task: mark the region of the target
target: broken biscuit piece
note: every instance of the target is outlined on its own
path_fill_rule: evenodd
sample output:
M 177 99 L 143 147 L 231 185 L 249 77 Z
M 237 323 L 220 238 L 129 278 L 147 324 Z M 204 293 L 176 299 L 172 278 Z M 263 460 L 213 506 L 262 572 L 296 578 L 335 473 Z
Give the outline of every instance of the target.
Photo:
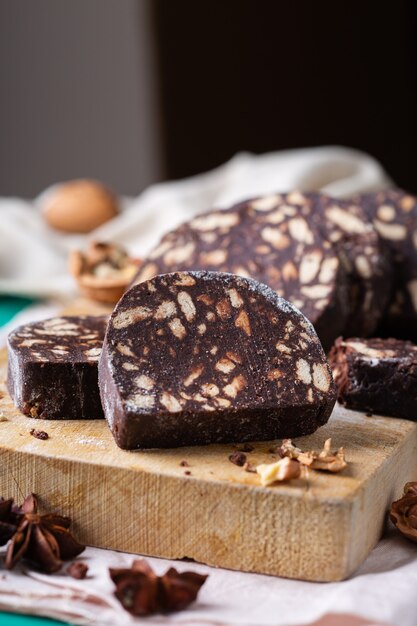
M 168 447 L 214 443 L 273 439 L 285 436 L 292 437 L 313 432 L 328 420 L 335 402 L 335 388 L 323 349 L 311 324 L 298 310 L 266 286 L 251 279 L 215 272 L 179 272 L 159 276 L 135 286 L 122 297 L 111 316 L 99 366 L 100 389 L 105 415 L 118 445 L 126 449 Z

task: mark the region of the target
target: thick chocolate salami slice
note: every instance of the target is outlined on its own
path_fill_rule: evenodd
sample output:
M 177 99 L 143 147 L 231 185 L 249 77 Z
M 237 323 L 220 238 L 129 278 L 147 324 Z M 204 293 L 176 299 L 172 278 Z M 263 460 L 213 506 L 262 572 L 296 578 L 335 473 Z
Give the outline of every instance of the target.
M 417 346 L 410 342 L 390 338 L 386 339 L 375 338 L 367 339 L 352 338 L 345 340 L 339 338 L 330 352 L 330 360 L 336 385 L 338 389 L 338 400 L 347 407 L 361 411 L 404 418 L 417 421 Z
M 361 203 L 379 234 L 391 251 L 394 264 L 394 291 L 391 298 L 391 302 L 381 322 L 377 332 L 383 336 L 392 336 L 417 341 L 417 198 L 399 189 L 391 189 L 376 193 L 362 195 L 356 200 Z
M 365 337 L 371 335 L 376 329 L 390 298 L 390 293 L 393 277 L 391 254 L 369 219 L 367 213 L 361 205 L 352 201 L 336 200 L 321 194 L 313 200 L 313 210 L 310 219 L 316 222 L 322 229 L 323 235 L 333 243 L 349 277 L 349 314 L 344 331 L 345 336 L 359 335 Z
M 378 236 L 361 208 L 314 193 L 304 194 L 293 192 L 246 201 L 226 210 L 212 211 L 199 216 L 166 235 L 151 253 L 139 272 L 135 282 L 140 282 L 160 273 L 195 269 L 224 271 L 251 277 L 267 284 L 279 294 L 300 308 L 313 324 L 325 348 L 330 347 L 336 337 L 346 332 L 368 335 L 375 329 L 388 298 L 389 263 Z
M 110 319 L 99 365 L 99 382 L 104 412 L 118 445 L 126 449 L 181 446 L 223 442 L 272 439 L 280 437 L 293 437 L 312 432 L 327 421 L 334 405 L 336 394 L 328 363 L 313 327 L 299 311 L 266 286 L 250 279 L 218 272 L 186 272 L 161 275 L 131 288 L 118 303 Z
M 107 318 L 82 316 L 80 317 L 59 317 L 18 327 L 8 336 L 8 390 L 16 406 L 25 414 L 31 417 L 46 419 L 91 419 L 103 417 L 98 387 L 98 362 L 104 338 Z

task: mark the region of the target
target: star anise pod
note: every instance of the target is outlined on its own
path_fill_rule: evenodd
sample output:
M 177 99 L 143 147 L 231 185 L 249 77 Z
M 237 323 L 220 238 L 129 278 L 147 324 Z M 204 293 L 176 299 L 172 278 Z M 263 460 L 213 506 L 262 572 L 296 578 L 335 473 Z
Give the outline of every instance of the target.
M 0 546 L 5 545 L 11 538 L 16 531 L 19 520 L 18 507 L 16 507 L 12 498 L 6 500 L 1 497 L 0 500 Z
M 417 482 L 410 482 L 405 485 L 403 496 L 398 500 L 392 503 L 390 513 L 390 519 L 402 534 L 412 541 L 417 542 Z
M 24 501 L 19 510 L 20 518 L 19 523 L 7 549 L 5 562 L 6 568 L 11 569 L 22 558 L 29 560 L 43 571 L 49 573 L 57 571 L 62 565 L 62 561 L 71 559 L 80 554 L 86 548 L 72 536 L 69 530 L 71 519 L 55 514 L 48 514 L 40 515 L 37 511 L 37 500 L 35 495 L 30 494 Z
M 200 589 L 207 577 L 194 572 L 187 572 L 179 573 L 175 568 L 171 568 L 162 576 L 157 575 L 144 559 L 134 561 L 131 568 L 121 569 L 110 569 L 109 574 L 116 586 L 115 594 L 123 607 L 133 615 L 144 616 L 156 613 L 164 613 L 182 610 L 195 600 Z

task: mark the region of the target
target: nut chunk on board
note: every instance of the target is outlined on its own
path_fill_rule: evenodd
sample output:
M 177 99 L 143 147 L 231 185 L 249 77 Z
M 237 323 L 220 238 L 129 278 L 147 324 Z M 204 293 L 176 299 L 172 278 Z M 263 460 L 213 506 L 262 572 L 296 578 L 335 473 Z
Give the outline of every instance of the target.
M 18 327 L 8 336 L 8 390 L 16 406 L 25 414 L 31 417 L 45 419 L 86 419 L 103 418 L 98 386 L 98 362 L 106 328 L 107 317 L 73 316 L 54 318 Z
M 339 401 L 347 407 L 353 409 L 417 421 L 417 346 L 408 341 L 375 338 L 366 340 L 357 338 L 343 339 L 339 338 L 330 352 L 330 360 L 336 385 L 338 389 Z
M 168 447 L 301 436 L 313 432 L 328 420 L 336 399 L 336 391 L 325 355 L 315 331 L 303 314 L 268 287 L 254 280 L 218 272 L 178 272 L 155 277 L 131 288 L 118 303 L 110 319 L 99 365 L 99 382 L 104 412 L 118 446 L 126 449 Z

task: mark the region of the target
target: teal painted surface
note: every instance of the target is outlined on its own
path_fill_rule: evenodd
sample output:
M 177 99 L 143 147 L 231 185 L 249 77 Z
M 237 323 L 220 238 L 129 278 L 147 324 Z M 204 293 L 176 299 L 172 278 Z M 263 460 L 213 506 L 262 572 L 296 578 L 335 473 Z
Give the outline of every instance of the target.
M 7 613 L 0 612 L 0 626 L 64 626 L 64 622 L 59 622 L 55 620 L 33 617 L 22 615 Z
M 64 623 L 53 620 L 22 615 L 0 612 L 0 626 L 63 626 Z M 33 300 L 26 298 L 6 296 L 0 296 L 0 327 L 8 322 L 20 311 L 33 303 Z
M 0 326 L 5 324 L 12 319 L 13 316 L 23 309 L 31 304 L 33 304 L 34 300 L 28 298 L 9 296 L 0 296 Z

